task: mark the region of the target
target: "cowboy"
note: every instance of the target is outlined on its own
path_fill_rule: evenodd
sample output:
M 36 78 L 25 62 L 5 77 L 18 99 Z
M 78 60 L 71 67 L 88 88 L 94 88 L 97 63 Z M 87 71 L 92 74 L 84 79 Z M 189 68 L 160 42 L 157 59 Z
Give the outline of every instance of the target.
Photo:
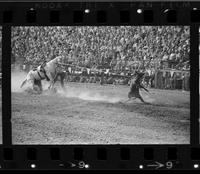
M 131 78 L 130 89 L 130 90 L 128 94 L 128 99 L 129 97 L 128 101 L 129 100 L 133 98 L 136 99 L 136 98 L 140 99 L 143 103 L 146 103 L 141 96 L 139 92 L 139 89 L 142 88 L 146 91 L 149 92 L 141 83 L 143 77 L 145 73 L 138 72 L 136 71 L 134 75 L 136 77 L 132 79 Z

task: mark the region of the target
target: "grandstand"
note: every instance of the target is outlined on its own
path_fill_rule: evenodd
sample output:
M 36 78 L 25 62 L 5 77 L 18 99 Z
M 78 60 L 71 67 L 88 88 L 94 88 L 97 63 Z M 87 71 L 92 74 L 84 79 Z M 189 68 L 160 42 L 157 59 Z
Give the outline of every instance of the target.
M 183 81 L 173 83 L 190 85 L 188 75 L 190 68 L 189 59 L 190 45 L 189 41 L 190 37 L 189 27 L 181 26 L 102 26 L 98 27 L 94 26 L 75 27 L 77 26 L 63 27 L 57 26 L 55 27 L 14 27 L 12 30 L 12 63 L 22 66 L 27 65 L 29 69 L 40 64 L 45 60 L 48 61 L 60 55 L 64 57 L 64 63 L 68 63 L 71 62 L 73 66 L 84 67 L 91 69 L 101 69 L 105 72 L 108 68 L 110 73 L 121 74 L 125 75 L 134 73 L 135 69 L 144 69 L 151 73 L 150 74 L 154 73 L 155 82 L 153 86 L 157 88 L 167 88 L 162 81 L 165 81 L 165 76 L 162 72 L 167 72 L 172 75 L 167 81 L 176 81 L 176 76 Z M 180 88 L 189 90 L 188 87 L 184 87 L 183 85 L 175 85 L 172 89 L 176 88 L 180 89 Z M 163 79 L 157 78 L 159 73 L 162 73 Z M 78 67 L 77 71 L 81 71 Z M 158 83 L 162 83 L 162 85 L 158 85 Z

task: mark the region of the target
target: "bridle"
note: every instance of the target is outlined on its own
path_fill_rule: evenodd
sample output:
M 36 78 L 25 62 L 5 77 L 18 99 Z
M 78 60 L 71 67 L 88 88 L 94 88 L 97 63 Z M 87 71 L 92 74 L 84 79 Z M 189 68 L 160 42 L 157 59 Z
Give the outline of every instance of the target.
M 36 70 L 38 75 L 40 78 L 41 80 L 42 78 L 38 70 Z
M 43 66 L 43 63 L 40 67 L 40 70 L 37 69 L 37 73 L 41 80 L 42 79 L 43 79 L 41 75 L 40 76 L 40 72 L 44 73 L 45 78 L 48 79 L 49 79 Z

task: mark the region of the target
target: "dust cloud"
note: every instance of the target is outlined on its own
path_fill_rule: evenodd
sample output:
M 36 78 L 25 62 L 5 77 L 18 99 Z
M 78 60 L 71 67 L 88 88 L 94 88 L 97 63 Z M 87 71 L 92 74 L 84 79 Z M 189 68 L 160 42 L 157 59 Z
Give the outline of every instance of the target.
M 127 100 L 127 95 L 119 96 L 121 95 L 112 95 L 107 92 L 108 91 L 100 92 L 92 89 L 84 88 L 81 86 L 77 87 L 65 86 L 66 90 L 62 90 L 62 89 L 58 87 L 57 90 L 58 95 L 62 97 L 71 98 L 78 98 L 83 100 L 94 101 L 100 101 L 104 102 L 113 103 L 122 102 L 123 100 Z M 11 91 L 14 92 L 24 92 L 29 88 L 31 87 L 31 83 L 29 82 L 28 82 L 21 88 L 20 89 L 21 84 L 26 78 L 27 74 L 26 72 L 18 71 L 12 71 L 11 76 Z M 49 83 L 45 81 L 42 81 L 43 90 L 44 90 L 42 94 L 40 95 L 52 95 L 52 93 L 49 93 L 47 89 L 48 89 Z M 148 102 L 154 102 L 154 98 L 153 100 L 150 96 L 143 94 L 144 100 Z
M 150 95 L 143 94 L 142 96 L 145 101 L 149 103 L 152 103 L 156 101 L 156 100 L 149 96 Z
M 119 97 L 114 96 L 110 96 L 94 91 L 86 89 L 80 89 L 82 88 L 78 89 L 78 88 L 67 87 L 67 90 L 66 91 L 62 90 L 58 90 L 58 92 L 61 96 L 69 98 L 78 98 L 83 100 L 94 101 L 100 101 L 112 103 L 116 103 L 121 101 L 121 98 Z
M 59 89 L 58 92 L 61 96 L 69 98 L 78 98 L 83 100 L 94 101 L 100 101 L 104 102 L 113 103 L 123 102 L 127 101 L 128 98 L 126 94 L 121 95 L 117 94 L 113 95 L 109 95 L 108 93 L 103 94 L 94 90 L 83 89 L 68 87 L 66 91 Z M 148 95 L 143 93 L 143 95 L 142 96 L 145 101 L 149 103 L 155 103 L 153 102 L 157 101 Z M 132 100 L 132 102 L 140 102 L 140 100 L 138 99 L 136 100 Z
M 27 86 L 24 86 L 24 88 L 20 88 L 21 84 L 25 79 L 27 74 L 26 72 L 18 71 L 14 70 L 16 71 L 12 71 L 11 76 L 11 92 L 23 92 L 25 87 Z M 28 85 L 28 84 L 29 83 L 25 84 Z

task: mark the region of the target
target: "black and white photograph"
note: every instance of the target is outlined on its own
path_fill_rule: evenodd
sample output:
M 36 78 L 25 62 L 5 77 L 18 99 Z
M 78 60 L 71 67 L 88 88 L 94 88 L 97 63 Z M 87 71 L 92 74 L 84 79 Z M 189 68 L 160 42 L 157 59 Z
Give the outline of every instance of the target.
M 0 25 L 0 144 L 2 144 L 2 28 Z
M 199 99 L 200 99 L 200 28 L 199 28 Z M 200 143 L 200 113 L 199 113 L 199 143 Z M 199 103 L 199 109 L 200 109 L 200 103 Z M 200 100 L 199 101 L 200 101 Z
M 47 144 L 58 145 L 69 144 L 190 144 L 190 26 L 185 26 L 16 26 L 11 28 L 11 46 L 12 50 L 11 59 L 11 80 L 12 124 L 12 143 L 21 145 L 32 144 L 38 145 Z

